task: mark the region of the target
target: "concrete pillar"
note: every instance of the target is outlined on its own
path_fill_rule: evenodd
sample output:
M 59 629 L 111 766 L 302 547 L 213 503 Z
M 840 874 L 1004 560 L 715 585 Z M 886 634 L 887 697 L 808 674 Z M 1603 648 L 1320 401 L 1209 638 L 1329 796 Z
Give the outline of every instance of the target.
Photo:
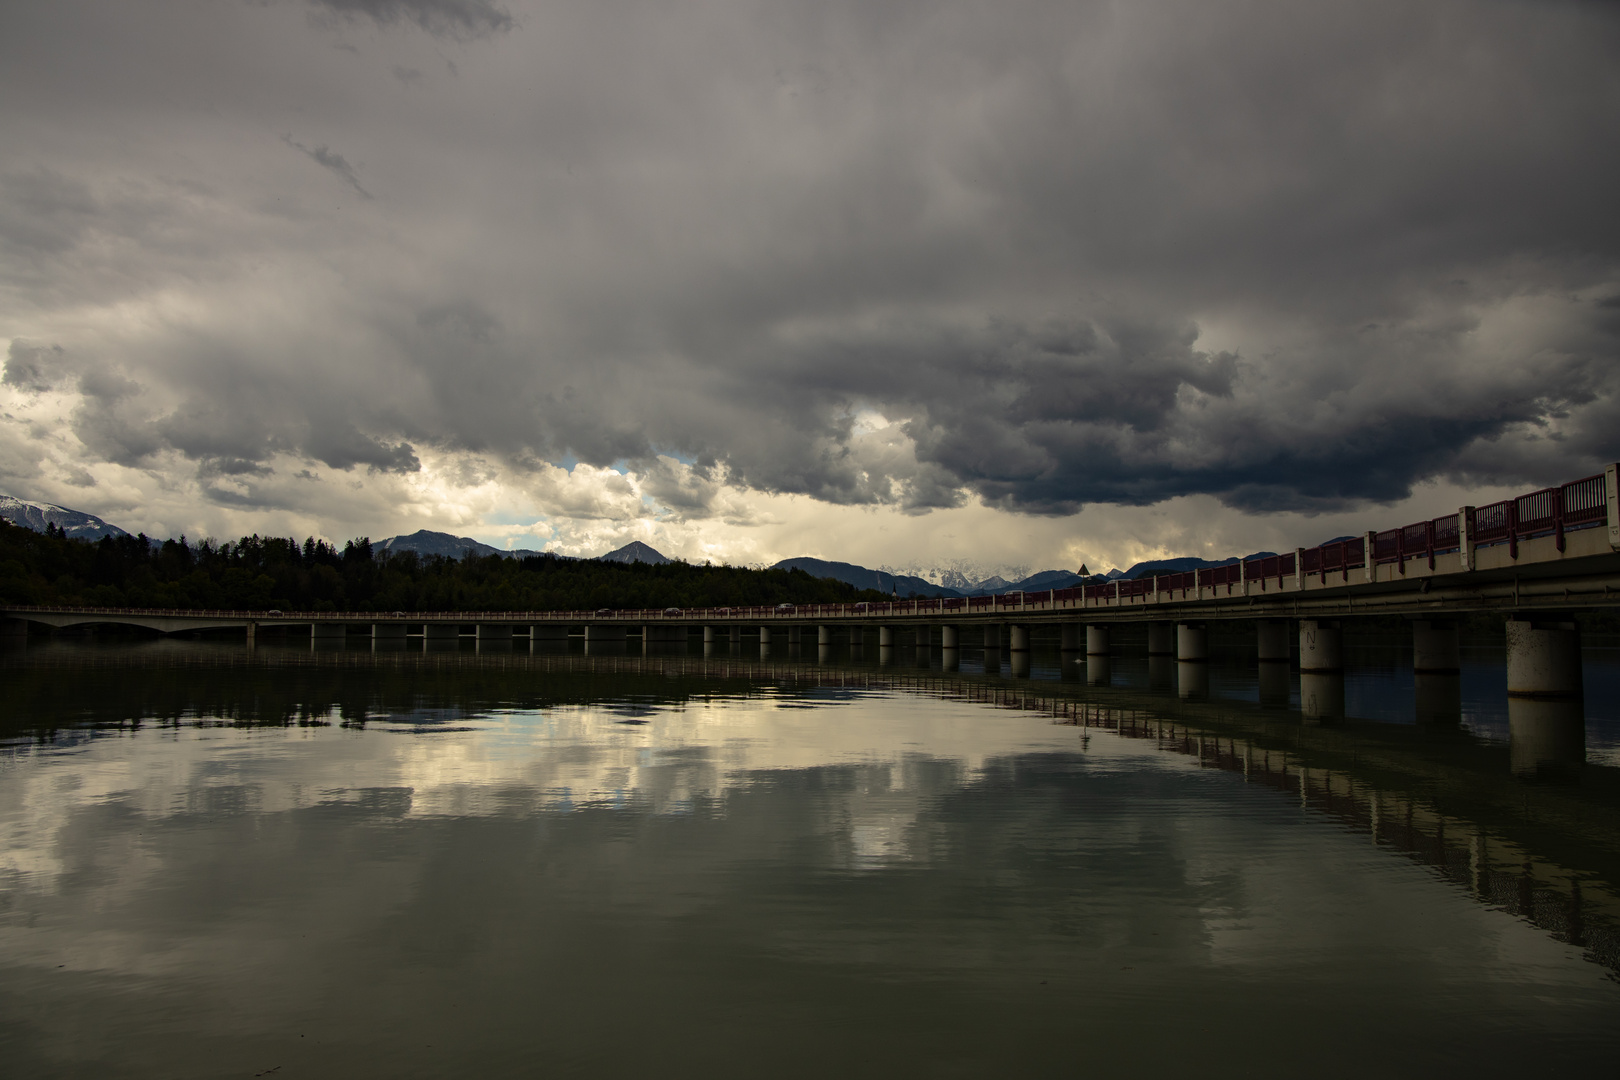
M 762 646 L 769 645 L 772 641 L 771 627 L 762 625 L 759 630 L 759 641 Z
M 1432 620 L 1419 620 L 1412 623 L 1413 639 L 1413 667 L 1416 674 L 1454 674 L 1460 672 L 1460 645 L 1458 627 L 1453 622 Z
M 1341 632 L 1337 623 L 1329 620 L 1307 620 L 1300 621 L 1300 671 L 1314 673 L 1339 672 L 1343 670 Z
M 1260 664 L 1258 674 L 1259 699 L 1262 706 L 1286 708 L 1290 704 L 1292 692 L 1291 671 L 1286 663 L 1267 662 Z
M 946 625 L 942 627 L 942 647 L 948 649 L 956 649 L 960 647 L 959 632 L 959 627 L 952 625 Z
M 257 624 L 250 622 L 245 625 L 245 643 L 247 648 L 251 649 L 255 647 Z
M 1165 622 L 1155 622 L 1148 625 L 1148 653 L 1150 657 L 1157 656 L 1172 657 L 1177 655 L 1175 624 Z
M 703 655 L 705 659 L 713 657 L 716 647 L 714 642 L 712 640 L 703 642 Z
M 879 627 L 879 643 L 880 647 L 892 647 L 895 642 L 895 636 L 894 629 L 890 626 L 884 625 Z
M 1002 642 L 1001 625 L 996 623 L 986 623 L 983 627 L 983 647 L 987 649 L 999 649 Z
M 703 643 L 707 646 L 711 646 L 715 643 L 716 629 L 713 625 L 705 625 L 703 628 Z
M 475 627 L 475 636 L 479 642 L 488 642 L 499 641 L 510 642 L 513 637 L 513 623 L 478 623 Z
M 460 637 L 460 628 L 458 624 L 450 622 L 434 621 L 424 622 L 424 637 L 428 640 L 453 640 Z
M 1106 625 L 1093 624 L 1085 627 L 1085 636 L 1086 654 L 1088 659 L 1094 656 L 1108 656 L 1110 652 L 1110 628 Z
M 1178 696 L 1185 700 L 1201 700 L 1207 697 L 1209 692 L 1209 671 L 1207 663 L 1202 660 L 1178 660 L 1176 665 L 1178 689 Z
M 1061 641 L 1060 648 L 1062 652 L 1080 652 L 1084 643 L 1084 633 L 1081 624 L 1065 623 L 1061 627 Z
M 1460 726 L 1462 713 L 1461 681 L 1458 673 L 1417 672 L 1414 676 L 1414 692 L 1415 716 L 1418 723 L 1439 726 Z
M 1088 654 L 1085 663 L 1085 676 L 1087 685 L 1094 686 L 1107 686 L 1111 684 L 1111 657 L 1105 653 L 1099 654 Z
M 817 642 L 818 646 L 830 646 L 833 641 L 833 627 L 826 624 L 822 624 L 817 626 Z
M 1177 626 L 1177 658 L 1180 663 L 1202 663 L 1208 661 L 1208 639 L 1207 630 L 1202 623 L 1182 623 Z
M 1285 620 L 1263 620 L 1256 623 L 1258 661 L 1263 664 L 1278 663 L 1287 664 L 1291 659 L 1291 644 L 1289 638 L 1289 626 Z
M 1537 699 L 1510 696 L 1508 703 L 1510 767 L 1518 775 L 1534 775 L 1544 771 L 1556 773 L 1578 769 L 1585 761 L 1585 720 L 1583 703 L 1576 699 Z
M 1030 648 L 1030 642 L 1029 627 L 1019 624 L 1010 625 L 1010 648 L 1013 653 L 1028 652 Z
M 317 622 L 312 625 L 311 634 L 312 638 L 328 640 L 335 639 L 342 639 L 346 636 L 347 628 L 345 624 L 336 622 Z
M 1148 659 L 1148 673 L 1150 689 L 1163 691 L 1167 691 L 1173 687 L 1175 678 L 1175 662 L 1172 656 L 1162 655 L 1150 655 Z
M 832 646 L 829 644 L 817 644 L 817 660 L 818 664 L 826 664 L 830 662 L 832 654 Z
M 1319 722 L 1342 719 L 1345 713 L 1344 698 L 1344 676 L 1342 671 L 1301 671 L 1301 712 L 1307 720 Z
M 1013 678 L 1029 678 L 1031 669 L 1030 654 L 1027 649 L 1021 650 L 1015 649 L 1010 652 L 1010 668 Z
M 1562 616 L 1534 617 L 1511 618 L 1506 626 L 1508 692 L 1510 697 L 1553 699 L 1579 699 L 1583 697 L 1583 687 L 1579 632 L 1574 620 Z

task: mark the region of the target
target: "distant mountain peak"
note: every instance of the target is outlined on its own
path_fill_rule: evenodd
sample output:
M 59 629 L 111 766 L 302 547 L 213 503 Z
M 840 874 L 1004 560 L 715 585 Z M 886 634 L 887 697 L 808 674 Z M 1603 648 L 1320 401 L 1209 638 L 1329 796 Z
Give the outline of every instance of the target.
M 0 517 L 22 527 L 38 532 L 44 532 L 48 523 L 62 529 L 66 537 L 89 540 L 128 535 L 125 531 L 93 515 L 52 504 L 31 502 L 0 494 Z
M 633 541 L 619 548 L 597 557 L 597 561 L 603 561 L 623 563 L 643 563 L 656 565 L 669 563 L 673 561 L 649 546 L 639 541 Z

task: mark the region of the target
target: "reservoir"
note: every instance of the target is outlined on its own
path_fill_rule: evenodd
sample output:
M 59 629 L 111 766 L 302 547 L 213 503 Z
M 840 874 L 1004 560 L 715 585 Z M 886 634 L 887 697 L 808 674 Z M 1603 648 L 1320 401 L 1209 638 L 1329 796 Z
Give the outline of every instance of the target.
M 1305 715 L 1298 671 L 1266 681 L 1247 649 L 1215 647 L 1197 676 L 1155 667 L 1135 641 L 1117 641 L 1106 672 L 1040 640 L 1019 664 L 995 650 L 689 644 L 586 655 L 580 644 L 374 648 L 372 642 L 39 639 L 0 655 L 0 1051 L 10 1077 L 880 1076 L 1491 1075 L 1555 1068 L 1570 1076 L 1611 1075 L 1620 1045 L 1620 658 L 1615 640 L 1588 633 L 1574 738 L 1526 728 L 1507 697 L 1500 635 L 1465 636 L 1462 673 L 1437 689 L 1412 673 L 1410 642 L 1386 631 L 1347 640 L 1341 718 Z

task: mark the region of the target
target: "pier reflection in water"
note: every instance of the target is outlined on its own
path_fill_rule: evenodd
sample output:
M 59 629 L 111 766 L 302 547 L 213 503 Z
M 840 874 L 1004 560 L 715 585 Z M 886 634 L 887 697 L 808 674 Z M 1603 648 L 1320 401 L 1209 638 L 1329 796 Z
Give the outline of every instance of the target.
M 16 1074 L 217 1075 L 235 1074 L 514 1075 L 538 1071 L 772 1073 L 1038 1072 L 1203 1073 L 1246 1076 L 1331 1052 L 1330 1074 L 1608 1068 L 1620 1043 L 1620 786 L 1607 719 L 1579 703 L 1489 698 L 1478 661 L 1458 675 L 1300 676 L 1275 663 L 1246 672 L 1211 659 L 971 649 L 744 642 L 686 646 L 483 642 L 256 650 L 175 643 L 101 648 L 54 645 L 0 655 L 7 687 L 0 814 L 0 1038 Z M 1403 723 L 1366 723 L 1353 707 L 1407 693 Z

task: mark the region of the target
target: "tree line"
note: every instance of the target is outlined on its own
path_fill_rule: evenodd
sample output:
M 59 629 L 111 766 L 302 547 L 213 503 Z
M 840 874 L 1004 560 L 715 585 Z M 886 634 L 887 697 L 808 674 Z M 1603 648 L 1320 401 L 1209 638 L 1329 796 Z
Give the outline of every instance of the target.
M 887 599 L 884 594 L 794 570 L 760 569 L 675 562 L 660 565 L 576 560 L 549 555 L 520 558 L 469 555 L 463 559 L 377 551 L 367 537 L 348 541 L 340 548 L 323 540 L 248 536 L 234 542 L 167 540 L 156 544 L 143 535 L 111 537 L 88 541 L 70 538 L 54 525 L 40 533 L 0 520 L 0 601 L 8 604 L 301 611 L 538 611 L 840 603 Z

